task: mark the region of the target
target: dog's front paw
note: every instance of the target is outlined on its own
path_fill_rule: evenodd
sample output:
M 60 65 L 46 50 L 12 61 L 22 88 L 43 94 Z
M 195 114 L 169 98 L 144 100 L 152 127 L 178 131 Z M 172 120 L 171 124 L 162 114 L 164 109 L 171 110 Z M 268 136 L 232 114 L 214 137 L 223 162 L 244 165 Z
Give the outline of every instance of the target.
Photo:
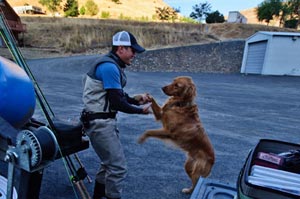
M 139 137 L 138 142 L 140 144 L 144 143 L 146 141 L 147 137 L 146 135 L 143 135 Z
M 153 102 L 151 103 L 155 102 L 155 98 L 152 96 L 148 97 L 150 98 L 150 102 Z

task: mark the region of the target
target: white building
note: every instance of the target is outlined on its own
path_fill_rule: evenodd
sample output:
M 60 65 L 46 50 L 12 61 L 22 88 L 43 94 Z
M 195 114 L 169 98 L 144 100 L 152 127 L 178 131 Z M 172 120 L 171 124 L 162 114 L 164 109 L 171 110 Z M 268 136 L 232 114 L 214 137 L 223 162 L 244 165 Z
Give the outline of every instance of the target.
M 300 76 L 300 33 L 294 32 L 274 32 L 260 31 L 249 37 L 246 41 L 241 69 L 241 73 L 251 74 L 274 75 L 287 75 Z
M 17 14 L 45 14 L 40 7 L 28 5 L 29 6 L 17 6 L 13 7 L 13 8 Z
M 227 22 L 230 23 L 242 23 L 246 24 L 247 22 L 247 18 L 240 13 L 241 12 L 235 11 L 230 11 L 228 15 L 228 17 Z

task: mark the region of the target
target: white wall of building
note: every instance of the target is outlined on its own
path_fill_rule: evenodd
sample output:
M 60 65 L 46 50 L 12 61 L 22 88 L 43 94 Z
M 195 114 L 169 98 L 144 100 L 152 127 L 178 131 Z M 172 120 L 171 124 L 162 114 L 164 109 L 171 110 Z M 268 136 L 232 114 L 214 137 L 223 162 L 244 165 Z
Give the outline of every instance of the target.
M 266 32 L 262 31 L 258 32 L 247 39 L 244 51 L 243 62 L 242 61 L 241 73 L 257 74 L 270 75 L 287 75 L 300 76 L 300 33 L 276 32 Z
M 240 13 L 241 12 L 235 11 L 230 11 L 228 15 L 228 17 L 227 22 L 230 23 L 245 23 L 243 24 L 247 23 L 247 18 Z

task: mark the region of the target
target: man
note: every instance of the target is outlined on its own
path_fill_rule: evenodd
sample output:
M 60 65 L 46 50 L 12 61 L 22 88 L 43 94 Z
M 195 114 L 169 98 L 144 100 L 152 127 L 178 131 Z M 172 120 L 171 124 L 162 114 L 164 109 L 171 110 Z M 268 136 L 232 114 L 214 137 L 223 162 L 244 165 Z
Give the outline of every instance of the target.
M 127 172 L 126 163 L 123 149 L 119 139 L 119 133 L 116 124 L 116 115 L 118 111 L 131 114 L 149 114 L 150 104 L 140 107 L 138 106 L 150 103 L 150 98 L 148 94 L 144 94 L 131 97 L 122 90 L 126 84 L 126 77 L 124 70 L 132 61 L 137 53 L 141 53 L 146 50 L 138 44 L 135 37 L 129 32 L 121 31 L 114 35 L 112 41 L 112 48 L 111 52 L 97 60 L 92 66 L 86 77 L 84 86 L 83 97 L 84 107 L 81 118 L 83 122 L 85 131 L 90 138 L 91 144 L 101 161 L 101 166 L 96 176 L 93 199 L 99 199 L 105 197 L 108 199 L 117 199 L 121 197 L 123 182 Z

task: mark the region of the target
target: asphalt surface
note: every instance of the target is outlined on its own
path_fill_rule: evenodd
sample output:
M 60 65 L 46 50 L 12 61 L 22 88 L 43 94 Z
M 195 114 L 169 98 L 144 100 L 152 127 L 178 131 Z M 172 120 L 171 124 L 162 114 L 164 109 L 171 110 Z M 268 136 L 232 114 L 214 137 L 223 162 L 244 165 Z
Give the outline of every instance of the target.
M 288 76 L 269 76 L 234 74 L 223 74 L 156 72 L 131 72 L 127 72 L 128 82 L 125 91 L 131 95 L 141 93 L 148 92 L 156 98 L 161 105 L 168 98 L 161 91 L 161 87 L 171 82 L 174 77 L 184 75 L 191 76 L 197 86 L 198 94 L 196 100 L 199 107 L 201 120 L 214 146 L 216 154 L 216 161 L 211 174 L 208 178 L 228 184 L 235 185 L 237 178 L 249 151 L 263 138 L 279 140 L 296 143 L 300 143 L 300 78 Z M 152 115 L 131 115 L 119 113 L 118 120 L 121 138 L 127 159 L 129 171 L 126 179 L 123 197 L 125 199 L 187 199 L 191 196 L 181 193 L 182 188 L 190 186 L 190 182 L 184 170 L 185 155 L 182 151 L 155 139 L 150 139 L 142 145 L 137 144 L 137 140 L 144 130 L 152 128 L 159 128 L 161 125 L 155 121 Z M 82 78 L 89 68 L 88 62 L 93 56 L 35 60 L 27 60 L 30 67 L 56 116 L 62 119 L 70 121 L 77 121 L 82 108 L 81 96 L 82 92 Z M 62 159 L 56 161 L 45 169 L 43 179 L 40 196 L 41 199 L 72 199 L 77 198 L 68 178 Z M 98 168 L 99 161 L 91 146 L 89 149 L 79 152 L 79 156 L 92 180 Z M 92 193 L 93 185 L 85 181 L 86 188 Z M 35 117 L 40 118 L 41 116 L 37 110 Z

